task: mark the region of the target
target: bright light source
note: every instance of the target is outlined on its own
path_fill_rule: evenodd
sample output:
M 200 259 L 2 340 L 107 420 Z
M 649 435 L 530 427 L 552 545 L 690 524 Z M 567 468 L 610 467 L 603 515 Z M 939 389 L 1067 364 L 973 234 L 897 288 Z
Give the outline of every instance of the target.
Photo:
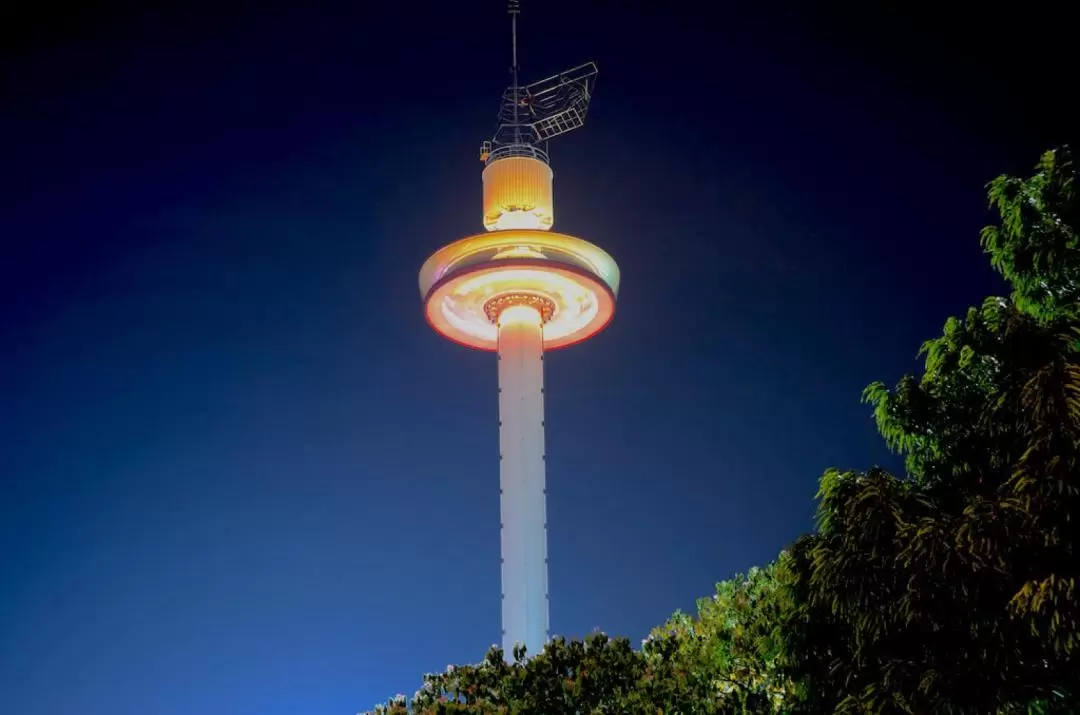
M 534 230 L 542 230 L 550 227 L 550 223 L 545 223 L 546 218 L 541 212 L 518 210 L 512 210 L 500 214 L 494 222 L 488 225 L 489 230 L 513 230 L 517 229 Z
M 506 326 L 515 324 L 538 325 L 542 322 L 541 312 L 534 307 L 527 305 L 512 305 L 503 309 L 499 315 L 499 326 Z
M 483 172 L 483 193 L 484 225 L 489 231 L 521 229 L 550 230 L 554 219 L 552 186 L 553 172 L 547 163 L 537 158 L 522 156 L 514 156 L 497 160 L 488 165 Z
M 482 349 L 493 350 L 497 348 L 497 329 L 483 309 L 490 299 L 510 293 L 534 294 L 550 300 L 555 307 L 551 318 L 543 327 L 545 349 L 554 349 L 578 342 L 600 331 L 610 320 L 614 311 L 614 297 L 601 280 L 552 262 L 552 266 L 502 265 L 503 261 L 496 261 L 453 277 L 432 291 L 427 303 L 427 319 L 437 331 L 456 342 Z

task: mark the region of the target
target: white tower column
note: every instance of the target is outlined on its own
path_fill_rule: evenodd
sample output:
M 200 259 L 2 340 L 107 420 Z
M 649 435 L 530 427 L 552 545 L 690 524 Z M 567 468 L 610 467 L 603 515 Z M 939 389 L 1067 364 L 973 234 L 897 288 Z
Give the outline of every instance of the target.
M 548 604 L 543 379 L 543 321 L 540 311 L 531 305 L 509 305 L 498 315 L 498 351 L 502 607 L 502 641 L 506 658 L 511 660 L 514 643 L 524 643 L 530 656 L 540 653 L 548 638 Z

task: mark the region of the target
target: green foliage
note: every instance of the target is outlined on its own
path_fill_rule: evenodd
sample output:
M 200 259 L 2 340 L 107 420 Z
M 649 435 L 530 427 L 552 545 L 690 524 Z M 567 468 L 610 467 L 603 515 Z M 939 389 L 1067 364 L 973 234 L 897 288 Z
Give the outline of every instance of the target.
M 708 704 L 708 712 L 766 715 L 794 712 L 799 700 L 796 685 L 785 671 L 782 629 L 791 604 L 785 581 L 787 574 L 787 557 L 783 553 L 777 561 L 764 568 L 753 568 L 748 573 L 717 584 L 714 597 L 699 600 L 697 618 L 678 613 L 651 633 L 649 646 L 662 642 L 669 647 L 661 651 L 679 670 L 691 674 L 692 689 L 701 704 Z
M 844 713 L 959 713 L 1066 712 L 1070 702 L 1080 702 L 1080 561 L 1075 514 L 1080 513 L 1080 321 L 1080 251 L 1077 242 L 1080 214 L 1071 155 L 1065 149 L 1044 154 L 1032 179 L 1000 178 L 990 184 L 990 199 L 1001 215 L 1001 226 L 984 229 L 983 242 L 994 265 L 1013 286 L 1012 300 L 993 298 L 946 323 L 942 336 L 923 344 L 924 374 L 904 377 L 892 391 L 877 382 L 865 390 L 880 431 L 890 447 L 904 456 L 908 477 L 899 479 L 878 468 L 865 473 L 828 471 L 821 480 L 817 533 L 799 541 L 792 550 L 794 602 L 800 615 L 790 621 L 788 648 L 799 654 L 794 673 L 813 685 L 819 709 Z
M 536 656 L 525 660 L 524 648 L 515 652 L 514 663 L 506 663 L 501 648 L 493 647 L 480 665 L 450 668 L 444 673 L 425 676 L 424 685 L 410 701 L 401 696 L 376 709 L 378 715 L 403 715 L 407 713 L 438 715 L 457 713 L 480 714 L 554 715 L 638 713 L 652 715 L 665 712 L 698 713 L 675 672 L 668 668 L 668 662 L 664 657 L 650 663 L 644 653 L 633 650 L 626 639 L 608 639 L 604 634 L 595 634 L 582 641 L 567 641 L 556 637 Z
M 640 651 L 633 650 L 625 639 L 611 639 L 597 633 L 580 642 L 554 638 L 540 654 L 526 660 L 524 650 L 515 651 L 512 664 L 505 661 L 502 650 L 494 646 L 482 663 L 425 676 L 423 686 L 410 700 L 401 695 L 376 709 L 377 715 L 447 715 L 452 713 L 526 715 L 618 714 L 747 715 L 786 715 L 797 712 L 798 695 L 794 683 L 783 673 L 781 626 L 787 592 L 783 584 L 784 557 L 775 564 L 718 584 L 714 597 L 700 600 L 697 618 L 678 613 L 646 638 Z
M 1038 318 L 1049 319 L 1066 314 L 1074 316 L 1080 301 L 1080 219 L 1076 190 L 1076 170 L 1068 147 L 1044 153 L 1037 167 L 1037 173 L 1029 179 L 1001 176 L 990 184 L 989 197 L 1001 216 L 1001 226 L 989 226 L 982 231 L 982 240 L 995 268 L 1009 281 L 1014 290 L 1013 299 L 1018 309 Z

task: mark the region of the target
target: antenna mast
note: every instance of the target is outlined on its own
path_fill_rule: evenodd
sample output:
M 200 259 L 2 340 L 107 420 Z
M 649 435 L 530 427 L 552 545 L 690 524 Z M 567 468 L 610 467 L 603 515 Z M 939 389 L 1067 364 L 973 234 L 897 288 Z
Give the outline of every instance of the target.
M 515 143 L 521 143 L 519 116 L 520 95 L 519 76 L 519 71 L 517 55 L 517 17 L 520 12 L 520 0 L 508 0 L 508 12 L 511 16 L 512 34 L 512 90 L 514 107 L 513 112 L 513 121 L 515 128 Z
M 520 12 L 520 0 L 508 0 L 508 12 L 511 17 L 512 59 L 511 72 L 511 85 L 504 90 L 500 104 L 497 127 L 492 138 L 481 145 L 480 159 L 487 165 L 507 156 L 530 156 L 548 163 L 548 156 L 544 148 L 548 140 L 583 126 L 590 102 L 597 69 L 594 63 L 588 62 L 553 76 L 524 86 L 520 85 L 517 45 L 517 16 Z

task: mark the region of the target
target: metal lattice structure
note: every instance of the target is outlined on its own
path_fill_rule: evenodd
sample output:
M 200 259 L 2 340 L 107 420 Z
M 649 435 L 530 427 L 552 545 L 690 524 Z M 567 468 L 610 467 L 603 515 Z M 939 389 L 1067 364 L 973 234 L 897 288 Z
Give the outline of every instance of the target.
M 483 142 L 481 149 L 481 160 L 487 163 L 510 156 L 529 156 L 548 162 L 547 153 L 538 146 L 557 136 L 583 127 L 598 70 L 594 62 L 588 62 L 542 80 L 523 86 L 518 82 L 517 43 L 517 16 L 520 12 L 520 0 L 509 0 L 508 7 L 512 22 L 512 84 L 504 91 L 498 115 L 498 126 L 492 140 Z
M 588 62 L 571 69 L 531 84 L 519 87 L 513 86 L 507 88 L 503 95 L 498 118 L 499 124 L 492 142 L 493 151 L 501 147 L 516 144 L 536 145 L 583 126 L 591 98 L 597 70 L 595 63 Z

